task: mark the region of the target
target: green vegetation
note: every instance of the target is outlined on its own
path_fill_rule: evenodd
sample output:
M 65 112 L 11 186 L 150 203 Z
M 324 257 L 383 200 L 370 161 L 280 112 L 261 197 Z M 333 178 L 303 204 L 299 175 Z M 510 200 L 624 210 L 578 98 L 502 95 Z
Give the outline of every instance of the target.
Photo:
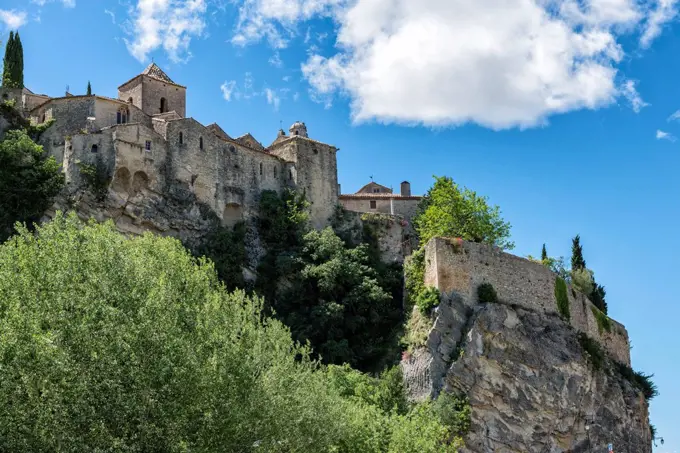
M 658 388 L 652 380 L 653 375 L 648 375 L 642 372 L 635 371 L 629 366 L 619 362 L 615 362 L 615 369 L 638 390 L 641 392 L 646 400 L 649 401 L 659 395 Z
M 601 347 L 599 343 L 588 336 L 584 333 L 578 333 L 578 339 L 579 343 L 582 349 L 595 370 L 601 370 L 605 363 L 605 354 Z
M 610 318 L 594 306 L 591 306 L 591 310 L 596 319 L 598 325 L 598 329 L 601 335 L 603 331 L 610 332 L 612 331 L 612 323 Z
M 246 249 L 245 244 L 246 230 L 246 226 L 244 222 L 239 222 L 233 228 L 219 227 L 203 239 L 202 243 L 197 249 L 198 256 L 205 256 L 213 261 L 218 277 L 225 285 L 227 289 L 231 291 L 241 288 L 245 288 L 245 283 L 242 269 L 246 259 Z
M 582 247 L 580 243 L 580 235 L 577 234 L 572 240 L 572 249 L 571 266 L 572 272 L 577 270 L 586 269 L 586 263 L 584 259 L 582 251 Z
M 263 192 L 260 206 L 259 232 L 268 252 L 259 267 L 256 291 L 265 296 L 271 314 L 290 327 L 294 340 L 302 342 L 310 341 L 316 357 L 320 357 L 324 363 L 335 364 L 347 363 L 363 371 L 379 371 L 384 363 L 398 360 L 398 331 L 403 320 L 401 298 L 401 281 L 398 271 L 379 262 L 376 245 L 362 244 L 351 248 L 329 228 L 322 231 L 311 230 L 308 225 L 307 202 L 298 194 L 288 191 L 280 197 L 274 192 Z
M 470 241 L 491 244 L 507 250 L 514 248 L 514 244 L 510 240 L 510 224 L 502 220 L 499 206 L 489 206 L 486 198 L 466 188 L 461 189 L 450 177 L 435 177 L 435 182 L 424 197 L 414 222 L 422 244 L 426 244 L 432 237 L 458 237 Z
M 380 379 L 370 378 L 347 368 L 325 368 L 312 360 L 309 349 L 293 342 L 285 325 L 263 316 L 261 299 L 246 296 L 242 291 L 228 293 L 217 277 L 211 262 L 193 258 L 177 240 L 148 234 L 130 239 L 118 234 L 111 223 L 82 225 L 74 214 L 66 218 L 58 214 L 53 222 L 38 227 L 35 236 L 22 227 L 19 234 L 0 247 L 0 406 L 0 434 L 4 450 L 27 452 L 62 451 L 167 451 L 242 452 L 255 448 L 270 452 L 304 452 L 309 451 L 406 453 L 413 452 L 454 452 L 460 443 L 451 429 L 440 421 L 430 402 L 410 408 L 405 404 L 399 369 L 388 370 Z
M 440 420 L 444 425 L 449 427 L 454 434 L 459 436 L 463 436 L 469 432 L 471 425 L 471 407 L 468 398 L 464 395 L 445 392 L 441 392 L 438 398 L 433 404 L 434 412 L 438 415 Z
M 591 270 L 584 268 L 578 269 L 572 269 L 571 274 L 571 281 L 574 288 L 580 292 L 585 295 L 590 295 L 594 288 L 594 280 L 593 273 Z
M 415 305 L 417 296 L 425 290 L 424 278 L 425 266 L 425 249 L 421 247 L 413 252 L 410 256 L 405 259 L 404 266 L 404 274 L 406 294 L 406 305 L 408 310 Z
M 546 247 L 545 242 L 542 247 L 541 257 L 541 261 L 545 262 L 548 258 L 547 250 Z
M 478 286 L 477 291 L 479 301 L 483 303 L 497 303 L 498 299 L 497 294 L 493 286 L 489 283 L 483 283 Z
M 570 306 L 567 292 L 567 288 L 565 280 L 560 277 L 556 277 L 555 283 L 555 287 L 554 292 L 558 310 L 560 314 L 565 320 L 569 321 L 571 316 L 570 313 Z
M 6 47 L 3 62 L 2 85 L 5 88 L 24 88 L 24 70 L 23 49 L 19 34 L 18 32 L 15 33 L 11 31 L 9 37 Z
M 5 240 L 12 234 L 14 222 L 24 222 L 30 224 L 40 219 L 49 205 L 50 199 L 60 191 L 64 183 L 64 177 L 55 159 L 47 156 L 42 147 L 36 144 L 23 129 L 8 130 L 0 144 L 0 242 Z
M 92 89 L 90 81 L 88 81 L 86 95 L 90 96 L 91 94 L 92 96 Z
M 428 286 L 422 291 L 416 295 L 416 299 L 415 301 L 421 313 L 426 315 L 430 313 L 433 308 L 439 305 L 441 295 L 439 290 L 435 287 Z
M 107 195 L 112 176 L 107 167 L 102 160 L 97 160 L 96 164 L 89 164 L 81 162 L 76 163 L 83 178 L 95 197 L 96 200 L 100 202 L 104 201 Z
M 575 288 L 587 296 L 596 307 L 606 315 L 608 311 L 607 303 L 605 299 L 606 293 L 605 288 L 601 285 L 597 284 L 594 278 L 594 272 L 586 267 L 586 263 L 583 256 L 583 250 L 580 241 L 580 236 L 576 235 L 572 240 L 572 254 L 571 263 L 572 267 L 571 272 L 572 278 Z

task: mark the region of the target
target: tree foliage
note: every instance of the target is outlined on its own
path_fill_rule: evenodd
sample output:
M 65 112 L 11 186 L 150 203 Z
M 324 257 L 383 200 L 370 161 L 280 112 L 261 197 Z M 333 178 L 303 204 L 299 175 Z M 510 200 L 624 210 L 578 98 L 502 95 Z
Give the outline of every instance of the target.
M 10 32 L 10 35 L 7 43 L 3 60 L 2 86 L 6 88 L 24 88 L 24 77 L 23 72 L 24 68 L 23 53 L 23 49 L 19 34 L 19 33 Z
M 224 283 L 228 290 L 242 289 L 246 286 L 245 283 L 242 268 L 246 260 L 246 250 L 245 246 L 246 226 L 244 222 L 239 222 L 231 228 L 225 227 L 220 227 L 206 236 L 197 250 L 198 256 L 205 256 L 209 258 L 213 261 L 219 279 Z
M 243 452 L 252 450 L 270 452 L 452 452 L 451 430 L 440 422 L 427 403 L 406 411 L 398 376 L 389 371 L 382 384 L 351 373 L 356 383 L 339 390 L 336 380 L 310 358 L 310 350 L 293 342 L 285 325 L 262 316 L 262 301 L 239 291 L 229 294 L 220 283 L 210 262 L 193 258 L 177 240 L 148 234 L 130 239 L 118 234 L 111 223 L 81 225 L 75 214 L 66 218 L 58 214 L 53 222 L 38 227 L 35 236 L 22 227 L 19 234 L 0 247 L 0 408 L 0 450 L 28 452 L 60 451 L 161 452 Z
M 578 270 L 586 268 L 586 263 L 584 259 L 583 254 L 582 246 L 580 243 L 580 235 L 576 235 L 572 240 L 572 249 L 571 266 L 572 272 Z
M 60 191 L 64 183 L 64 177 L 54 157 L 48 157 L 41 146 L 37 145 L 28 135 L 24 129 L 8 130 L 0 144 L 0 242 L 5 240 L 11 233 L 15 222 L 34 222 L 40 218 L 49 204 L 49 200 Z
M 435 177 L 435 183 L 425 196 L 418 214 L 414 222 L 422 244 L 434 237 L 459 237 L 465 240 L 490 244 L 506 249 L 511 249 L 515 246 L 510 240 L 510 224 L 502 219 L 499 207 L 489 205 L 486 197 L 480 196 L 475 192 L 465 188 L 461 189 L 450 177 Z
M 87 95 L 89 96 L 92 95 L 92 89 L 90 81 L 88 81 L 87 88 L 86 96 Z

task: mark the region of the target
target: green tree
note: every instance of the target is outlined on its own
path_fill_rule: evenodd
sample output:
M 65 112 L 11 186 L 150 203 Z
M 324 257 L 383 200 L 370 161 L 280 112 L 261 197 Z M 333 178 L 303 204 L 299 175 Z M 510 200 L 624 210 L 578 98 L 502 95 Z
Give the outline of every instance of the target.
M 87 88 L 87 93 L 85 93 L 89 96 L 92 95 L 92 89 L 90 81 L 88 81 Z
M 545 244 L 543 244 L 542 248 L 541 259 L 542 261 L 546 261 L 548 258 L 548 256 Z
M 580 235 L 576 235 L 572 240 L 572 248 L 571 267 L 572 271 L 586 268 L 586 263 L 584 259 L 583 254 L 582 246 L 580 242 Z
M 19 33 L 10 32 L 10 35 L 6 47 L 3 62 L 2 86 L 6 88 L 23 88 L 24 84 L 23 69 L 24 65 L 23 60 L 23 49 L 20 38 Z
M 15 88 L 24 88 L 24 61 L 23 48 L 19 34 L 18 30 L 15 35 L 15 41 L 14 58 L 16 62 L 12 76 Z
M 310 351 L 292 341 L 288 330 L 280 322 L 262 317 L 262 301 L 239 292 L 229 294 L 217 278 L 211 262 L 194 259 L 176 239 L 147 235 L 129 239 L 117 233 L 112 223 L 82 225 L 76 217 L 58 214 L 53 222 L 37 227 L 35 235 L 20 227 L 19 234 L 0 247 L 0 408 L 0 451 L 43 452 L 47 451 L 242 452 L 250 450 L 276 453 L 317 451 L 387 453 L 456 451 L 447 441 L 451 434 L 425 403 L 401 415 L 387 411 L 401 403 L 401 388 L 392 375 L 383 383 L 368 382 L 368 391 L 343 392 L 317 363 L 310 360 Z
M 0 242 L 5 240 L 12 232 L 14 223 L 18 221 L 31 223 L 38 220 L 49 205 L 49 201 L 60 191 L 64 183 L 64 177 L 54 157 L 48 157 L 41 146 L 37 145 L 28 135 L 25 130 L 8 130 L 0 144 Z
M 490 244 L 505 249 L 511 249 L 515 246 L 510 240 L 510 224 L 502 219 L 499 206 L 489 206 L 486 197 L 479 196 L 477 193 L 466 188 L 461 189 L 450 177 L 435 177 L 435 182 L 424 198 L 423 205 L 414 222 L 422 244 L 437 236 L 452 237 L 460 237 L 465 240 Z

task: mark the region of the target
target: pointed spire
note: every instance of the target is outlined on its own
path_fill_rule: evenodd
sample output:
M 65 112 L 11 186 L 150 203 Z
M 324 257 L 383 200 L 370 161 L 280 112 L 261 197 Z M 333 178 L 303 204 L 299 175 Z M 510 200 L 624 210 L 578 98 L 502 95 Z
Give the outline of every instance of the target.
M 162 81 L 174 84 L 176 83 L 158 66 L 153 61 L 142 73 L 142 75 L 146 75 L 156 79 Z

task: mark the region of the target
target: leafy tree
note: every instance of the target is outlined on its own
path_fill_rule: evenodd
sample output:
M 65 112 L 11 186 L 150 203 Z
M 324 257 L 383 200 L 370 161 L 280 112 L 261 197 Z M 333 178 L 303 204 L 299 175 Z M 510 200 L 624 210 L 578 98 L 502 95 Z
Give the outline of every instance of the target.
M 85 93 L 89 96 L 92 95 L 92 89 L 90 81 L 88 81 L 87 88 L 87 93 Z
M 466 188 L 461 189 L 450 177 L 435 177 L 435 182 L 424 198 L 422 207 L 414 222 L 422 244 L 437 236 L 451 237 L 455 236 L 470 241 L 486 243 L 506 249 L 511 249 L 515 246 L 510 240 L 510 224 L 501 218 L 499 206 L 489 206 L 487 199 Z
M 0 144 L 0 241 L 4 241 L 11 234 L 14 222 L 33 222 L 38 220 L 49 205 L 49 200 L 60 191 L 64 183 L 64 177 L 54 157 L 48 157 L 41 146 L 37 145 L 28 135 L 25 130 L 8 130 Z
M 594 276 L 593 272 L 589 269 L 583 268 L 579 268 L 581 269 L 572 270 L 571 274 L 572 278 L 572 283 L 575 288 L 579 291 L 587 296 L 589 296 L 594 289 Z
M 586 268 L 586 263 L 583 257 L 583 253 L 582 246 L 580 243 L 580 235 L 576 235 L 572 240 L 572 249 L 571 266 L 572 272 L 577 270 Z
M 546 251 L 546 246 L 544 243 L 542 247 L 541 259 L 542 261 L 546 261 L 548 258 L 547 249 Z
M 329 227 L 321 231 L 311 231 L 303 238 L 303 246 L 298 256 L 288 257 L 287 272 L 281 281 L 284 288 L 275 300 L 274 307 L 277 317 L 290 327 L 294 339 L 301 342 L 310 341 L 315 353 L 319 354 L 325 363 L 347 363 L 362 370 L 371 369 L 387 351 L 395 329 L 401 320 L 401 301 L 393 299 L 387 291 L 379 285 L 377 272 L 371 267 L 365 244 L 354 248 L 347 248 L 342 240 Z
M 590 299 L 597 308 L 605 314 L 607 314 L 608 307 L 605 299 L 606 291 L 604 287 L 600 284 L 594 283 L 593 289 L 589 297 Z
M 213 261 L 219 278 L 225 285 L 229 291 L 245 287 L 245 283 L 242 268 L 246 260 L 245 238 L 246 234 L 246 226 L 244 222 L 239 222 L 232 228 L 221 227 L 205 237 L 197 251 L 198 256 L 205 256 Z
M 262 317 L 262 300 L 248 297 L 242 291 L 228 294 L 217 278 L 211 262 L 192 258 L 176 239 L 147 235 L 129 239 L 117 233 L 112 223 L 82 225 L 74 214 L 66 218 L 59 213 L 53 222 L 38 227 L 34 235 L 21 226 L 19 234 L 0 247 L 0 408 L 0 451 L 42 452 L 46 451 L 227 452 L 259 451 L 276 453 L 317 451 L 382 453 L 453 452 L 458 439 L 447 443 L 452 431 L 440 422 L 427 403 L 405 412 L 399 382 L 391 373 L 379 383 L 372 382 L 348 396 L 310 356 L 310 350 L 291 341 L 290 333 L 280 322 Z

